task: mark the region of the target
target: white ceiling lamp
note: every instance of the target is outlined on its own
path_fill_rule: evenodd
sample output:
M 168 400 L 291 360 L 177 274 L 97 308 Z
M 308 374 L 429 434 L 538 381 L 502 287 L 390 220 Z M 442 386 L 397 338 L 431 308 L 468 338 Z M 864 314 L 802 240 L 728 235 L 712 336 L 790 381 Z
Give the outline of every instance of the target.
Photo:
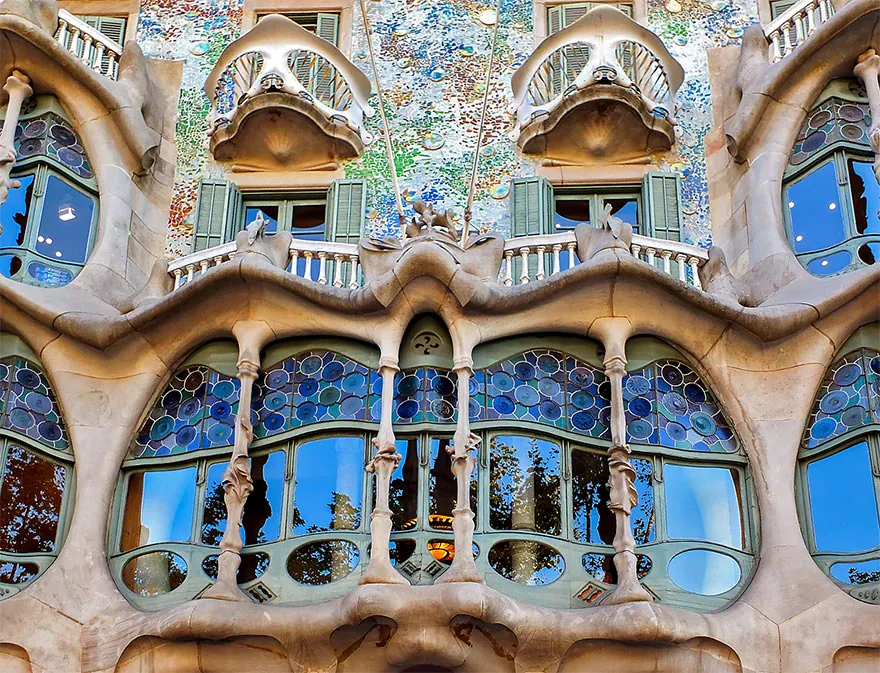
M 76 214 L 72 206 L 64 206 L 59 209 L 58 214 L 59 220 L 66 222 L 76 219 Z

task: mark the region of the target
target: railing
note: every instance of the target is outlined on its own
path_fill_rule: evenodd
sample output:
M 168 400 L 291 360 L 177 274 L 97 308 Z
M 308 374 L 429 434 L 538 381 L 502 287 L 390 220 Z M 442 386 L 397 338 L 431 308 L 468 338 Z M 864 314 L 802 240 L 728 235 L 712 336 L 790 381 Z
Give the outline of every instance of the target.
M 114 80 L 118 77 L 119 60 L 123 51 L 122 46 L 64 9 L 60 9 L 58 13 L 58 28 L 55 35 L 56 41 L 66 50 L 81 60 L 84 64 L 100 74 Z
M 574 231 L 557 234 L 528 236 L 505 240 L 504 257 L 498 279 L 504 285 L 524 284 L 555 275 L 580 263 L 576 255 L 577 245 Z M 701 289 L 698 270 L 709 258 L 706 250 L 690 244 L 638 235 L 634 235 L 631 247 L 633 256 L 686 283 Z
M 299 96 L 313 105 L 327 118 L 347 125 L 359 134 L 364 143 L 368 143 L 371 135 L 364 129 L 364 119 L 374 113 L 368 102 L 371 90 L 370 80 L 359 70 L 333 45 L 303 28 L 288 18 L 280 15 L 270 15 L 260 20 L 254 28 L 226 48 L 206 81 L 205 90 L 212 104 L 211 121 L 217 126 L 229 123 L 242 103 L 262 93 L 277 91 Z
M 568 95 L 592 85 L 602 83 L 618 85 L 629 89 L 641 97 L 648 111 L 658 117 L 671 118 L 676 94 L 683 81 L 684 71 L 655 34 L 632 20 L 624 13 L 610 6 L 600 6 L 590 11 L 570 26 L 546 38 L 512 77 L 514 100 L 512 109 L 517 115 L 520 129 L 535 119 L 550 114 Z
M 292 274 L 312 280 L 320 284 L 355 289 L 363 285 L 356 245 L 331 242 L 292 239 L 286 269 Z M 169 263 L 169 274 L 174 278 L 174 290 L 206 273 L 212 268 L 232 260 L 236 252 L 235 241 L 187 255 Z
M 770 57 L 771 64 L 783 59 L 808 38 L 818 27 L 829 19 L 835 13 L 831 0 L 800 0 L 771 22 L 765 29 L 765 35 L 769 43 Z

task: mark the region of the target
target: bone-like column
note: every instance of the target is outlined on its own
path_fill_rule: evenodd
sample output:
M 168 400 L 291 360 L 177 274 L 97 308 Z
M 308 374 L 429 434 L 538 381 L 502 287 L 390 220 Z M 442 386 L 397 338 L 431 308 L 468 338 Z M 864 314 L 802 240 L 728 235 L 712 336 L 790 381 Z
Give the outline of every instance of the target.
M 14 146 L 15 133 L 19 120 L 22 105 L 33 93 L 30 83 L 30 79 L 22 72 L 16 70 L 8 77 L 3 89 L 8 95 L 7 111 L 0 137 L 0 206 L 6 201 L 10 190 L 21 186 L 19 181 L 11 179 L 10 174 L 13 169 L 16 157 Z M 2 223 L 0 223 L 0 232 L 2 232 Z
M 604 364 L 611 391 L 611 425 L 612 445 L 609 450 L 609 507 L 615 515 L 616 529 L 613 545 L 615 552 L 613 561 L 617 574 L 617 586 L 599 601 L 606 605 L 640 601 L 652 601 L 653 597 L 640 585 L 637 575 L 637 558 L 635 552 L 635 542 L 631 528 L 631 510 L 638 502 L 638 494 L 634 484 L 635 472 L 630 461 L 630 450 L 626 442 L 625 414 L 622 383 L 626 370 L 625 344 L 631 330 L 629 320 L 618 318 L 603 318 L 596 321 L 594 328 L 601 338 L 606 351 Z
M 371 540 L 370 559 L 364 574 L 359 580 L 359 584 L 409 584 L 408 580 L 395 570 L 391 563 L 389 550 L 392 521 L 389 501 L 390 477 L 403 457 L 396 451 L 395 438 L 392 425 L 392 408 L 394 389 L 394 377 L 399 370 L 396 359 L 384 356 L 380 361 L 379 373 L 382 379 L 381 416 L 379 430 L 372 442 L 376 450 L 375 454 L 365 468 L 367 472 L 374 474 L 376 497 L 370 523 Z
M 455 554 L 451 567 L 434 583 L 467 582 L 484 582 L 474 563 L 472 551 L 474 528 L 474 513 L 470 505 L 471 478 L 476 465 L 476 459 L 470 454 L 479 446 L 480 438 L 471 432 L 469 421 L 470 391 L 469 381 L 473 374 L 472 360 L 468 357 L 456 360 L 454 370 L 457 377 L 457 424 L 452 447 L 446 448 L 451 456 L 451 470 L 456 479 L 457 493 L 452 525 L 454 534 Z
M 220 546 L 217 581 L 203 593 L 201 597 L 233 601 L 250 601 L 250 597 L 239 588 L 237 581 L 237 573 L 241 563 L 240 553 L 243 543 L 241 532 L 242 515 L 248 498 L 253 489 L 249 451 L 253 436 L 251 420 L 251 408 L 253 385 L 258 375 L 260 366 L 260 350 L 271 334 L 264 322 L 245 322 L 236 324 L 233 330 L 239 344 L 238 377 L 240 381 L 239 405 L 236 417 L 233 452 L 223 478 L 225 492 L 224 499 L 227 514 L 225 531 Z
M 876 181 L 880 184 L 880 57 L 873 48 L 858 56 L 858 62 L 853 71 L 865 84 L 871 112 L 872 124 L 869 134 L 874 151 L 875 157 L 873 167 Z

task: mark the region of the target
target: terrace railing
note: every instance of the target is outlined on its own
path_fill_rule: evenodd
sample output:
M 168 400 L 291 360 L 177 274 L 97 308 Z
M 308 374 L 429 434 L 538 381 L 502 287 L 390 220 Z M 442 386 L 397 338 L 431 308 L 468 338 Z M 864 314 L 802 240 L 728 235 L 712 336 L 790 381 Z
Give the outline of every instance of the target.
M 785 58 L 809 37 L 818 27 L 829 19 L 834 13 L 834 8 L 831 0 L 799 0 L 765 27 L 765 35 L 769 43 L 770 57 L 770 62 L 775 63 Z
M 115 81 L 118 77 L 119 63 L 124 47 L 64 9 L 60 9 L 58 13 L 58 28 L 55 34 L 56 41 L 66 50 L 77 57 L 96 72 Z

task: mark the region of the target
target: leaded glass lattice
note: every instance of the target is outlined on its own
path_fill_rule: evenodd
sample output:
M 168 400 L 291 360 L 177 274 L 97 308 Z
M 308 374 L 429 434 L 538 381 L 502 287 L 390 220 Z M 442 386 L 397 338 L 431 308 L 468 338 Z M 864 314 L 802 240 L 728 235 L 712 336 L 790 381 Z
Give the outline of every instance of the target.
M 813 448 L 855 429 L 873 423 L 880 423 L 880 351 L 862 348 L 839 358 L 830 368 L 819 390 L 803 442 L 805 448 Z
M 94 172 L 86 154 L 85 148 L 71 125 L 57 114 L 49 112 L 39 117 L 20 121 L 16 129 L 14 144 L 17 162 L 40 156 L 47 156 L 59 162 L 81 178 L 88 179 L 94 178 Z
M 799 134 L 791 155 L 791 164 L 795 166 L 800 165 L 824 148 L 841 141 L 864 145 L 869 148 L 868 130 L 871 126 L 871 121 L 869 104 L 832 97 L 823 102 L 810 112 Z
M 701 452 L 736 452 L 738 445 L 734 433 L 712 393 L 691 368 L 679 361 L 667 360 L 656 362 L 624 377 L 623 390 L 628 438 L 633 442 Z
M 8 357 L 0 360 L 0 426 L 26 436 L 48 447 L 68 452 L 70 446 L 67 433 L 56 398 L 42 369 L 28 360 L 18 357 Z

